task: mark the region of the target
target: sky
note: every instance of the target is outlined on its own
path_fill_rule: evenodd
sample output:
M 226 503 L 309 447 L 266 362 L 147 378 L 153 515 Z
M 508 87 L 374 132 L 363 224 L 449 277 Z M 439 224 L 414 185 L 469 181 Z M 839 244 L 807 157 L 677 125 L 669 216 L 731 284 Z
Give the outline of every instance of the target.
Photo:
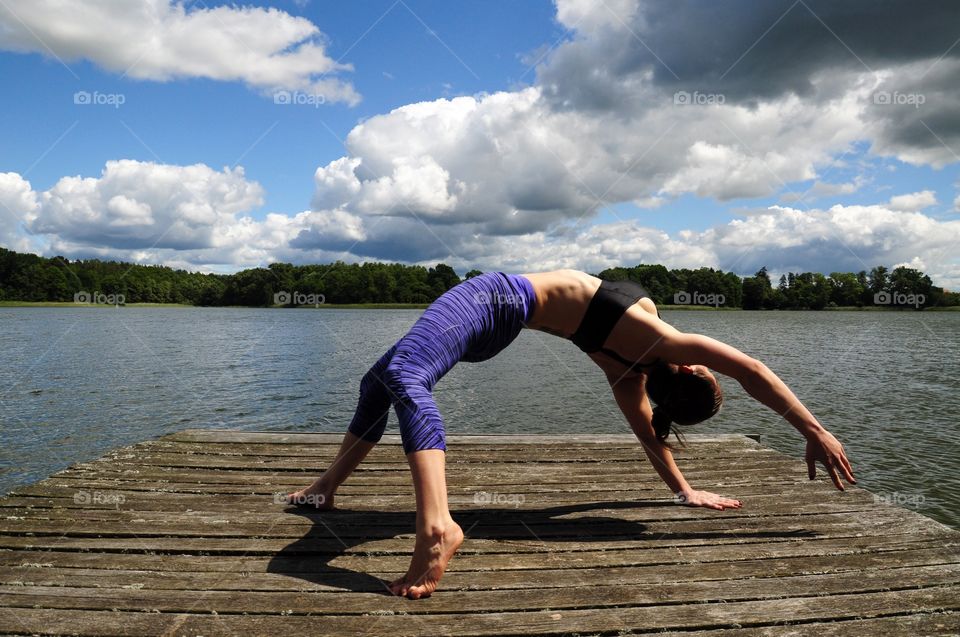
M 274 262 L 311 263 L 383 261 L 522 273 L 568 267 L 595 273 L 608 267 L 660 262 L 669 267 L 714 267 L 748 276 L 764 266 L 772 273 L 855 271 L 906 265 L 926 271 L 937 285 L 960 290 L 960 6 L 950 2 L 925 3 L 809 0 L 704 2 L 630 0 L 478 1 L 366 0 L 350 3 L 310 0 L 258 3 L 151 0 L 0 0 L 0 246 L 49 256 L 112 259 L 210 272 L 231 272 Z

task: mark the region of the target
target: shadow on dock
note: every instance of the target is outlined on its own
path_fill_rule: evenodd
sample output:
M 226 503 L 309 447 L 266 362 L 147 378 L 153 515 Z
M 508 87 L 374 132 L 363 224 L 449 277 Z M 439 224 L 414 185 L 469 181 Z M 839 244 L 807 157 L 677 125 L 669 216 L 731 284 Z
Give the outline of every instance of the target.
M 601 515 L 566 518 L 560 516 L 599 510 L 677 507 L 673 502 L 630 501 L 607 501 L 546 507 L 538 509 L 500 508 L 452 509 L 451 514 L 464 531 L 465 539 L 459 554 L 468 549 L 471 538 L 510 542 L 536 542 L 542 546 L 554 542 L 582 542 L 585 550 L 605 549 L 604 543 L 614 540 L 649 540 L 653 549 L 658 541 L 728 539 L 759 540 L 775 538 L 799 539 L 817 537 L 818 533 L 803 529 L 732 532 L 707 531 L 675 533 L 650 533 L 645 523 Z M 409 538 L 409 557 L 414 549 L 415 512 L 356 510 L 341 508 L 319 512 L 309 505 L 289 506 L 285 512 L 309 519 L 314 524 L 303 536 L 282 549 L 269 562 L 267 572 L 294 577 L 313 583 L 351 591 L 390 595 L 388 581 L 369 574 L 331 565 L 333 560 L 348 553 L 359 556 L 371 554 L 351 550 L 373 541 L 393 539 L 403 535 Z M 523 552 L 522 545 L 505 546 L 506 551 Z

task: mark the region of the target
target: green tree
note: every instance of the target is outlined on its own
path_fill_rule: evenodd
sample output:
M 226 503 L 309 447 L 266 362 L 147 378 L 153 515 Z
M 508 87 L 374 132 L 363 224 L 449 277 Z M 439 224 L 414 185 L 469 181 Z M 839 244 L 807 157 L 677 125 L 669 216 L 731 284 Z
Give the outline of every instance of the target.
M 435 268 L 431 268 L 428 272 L 427 283 L 434 294 L 433 300 L 460 282 L 459 275 L 449 266 L 440 262 Z
M 884 266 L 877 266 L 872 268 L 869 275 L 869 289 L 872 294 L 876 294 L 882 292 L 889 291 L 888 284 L 889 286 L 888 269 Z
M 923 306 L 928 304 L 928 301 L 937 302 L 934 298 L 936 296 L 933 290 L 932 280 L 927 275 L 916 269 L 901 266 L 894 269 L 890 274 L 889 280 L 890 292 L 900 297 L 914 297 Z
M 864 289 L 857 275 L 852 273 L 832 272 L 829 276 L 829 281 L 831 288 L 830 301 L 839 306 L 862 306 Z
M 769 307 L 769 302 L 773 292 L 770 279 L 765 265 L 752 277 L 743 279 L 742 292 L 742 308 L 751 310 L 762 309 Z

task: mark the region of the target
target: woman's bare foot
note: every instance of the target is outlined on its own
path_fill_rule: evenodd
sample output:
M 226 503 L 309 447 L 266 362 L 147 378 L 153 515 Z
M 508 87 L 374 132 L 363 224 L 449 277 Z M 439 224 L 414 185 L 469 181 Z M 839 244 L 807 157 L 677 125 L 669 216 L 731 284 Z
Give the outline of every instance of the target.
M 335 489 L 330 488 L 323 482 L 322 478 L 318 478 L 309 486 L 286 496 L 286 500 L 288 504 L 307 506 L 311 505 L 320 510 L 326 510 L 334 508 L 334 495 Z
M 444 527 L 434 526 L 431 531 L 417 534 L 414 553 L 406 575 L 390 583 L 389 588 L 393 594 L 418 599 L 430 596 L 435 590 L 451 559 L 463 541 L 462 528 L 451 519 Z

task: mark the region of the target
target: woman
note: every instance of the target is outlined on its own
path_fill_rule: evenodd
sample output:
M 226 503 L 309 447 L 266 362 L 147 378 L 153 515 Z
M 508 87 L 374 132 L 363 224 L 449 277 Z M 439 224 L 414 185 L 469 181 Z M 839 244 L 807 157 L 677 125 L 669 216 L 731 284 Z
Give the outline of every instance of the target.
M 778 377 L 763 364 L 728 345 L 705 336 L 682 333 L 659 319 L 657 308 L 641 286 L 630 282 L 607 282 L 574 269 L 514 276 L 498 272 L 484 273 L 454 286 L 428 307 L 412 328 L 373 365 L 361 380 L 359 404 L 333 464 L 311 486 L 287 496 L 290 503 L 332 508 L 334 493 L 381 438 L 391 404 L 398 416 L 403 447 L 412 473 L 417 506 L 415 547 L 408 572 L 389 586 L 392 593 L 415 599 L 431 595 L 464 537 L 461 529 L 453 520 L 448 509 L 445 476 L 445 428 L 431 393 L 433 386 L 457 361 L 476 362 L 491 358 L 513 341 L 523 327 L 540 330 L 572 340 L 604 371 L 618 405 L 660 476 L 683 504 L 719 509 L 739 508 L 742 502 L 690 487 L 677 467 L 666 442 L 673 424 L 695 424 L 717 413 L 723 398 L 711 369 L 736 379 L 750 395 L 784 417 L 807 438 L 806 458 L 810 480 L 815 477 L 815 461 L 823 462 L 837 489 L 844 490 L 840 477 L 856 484 L 842 445 L 826 431 Z

